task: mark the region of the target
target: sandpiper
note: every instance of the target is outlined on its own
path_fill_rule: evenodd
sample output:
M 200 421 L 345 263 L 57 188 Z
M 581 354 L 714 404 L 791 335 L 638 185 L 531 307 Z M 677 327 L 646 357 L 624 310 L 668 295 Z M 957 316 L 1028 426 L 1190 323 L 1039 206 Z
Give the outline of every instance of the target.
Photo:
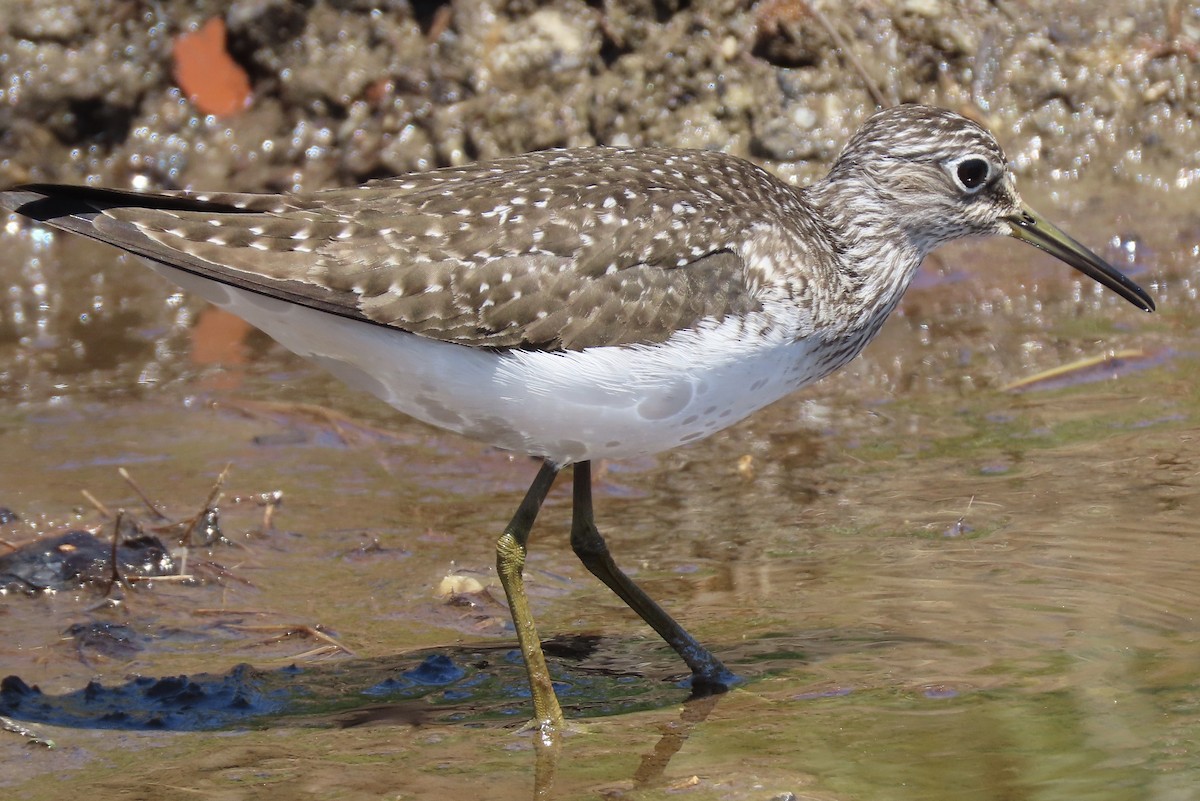
M 1008 235 L 1041 248 L 1148 312 L 1155 304 L 1144 290 L 1022 203 L 1000 146 L 986 130 L 958 114 L 917 104 L 878 111 L 851 139 L 824 180 L 797 190 L 747 161 L 720 152 L 598 147 L 549 151 L 371 182 L 359 187 L 289 195 L 182 191 L 147 193 L 64 185 L 29 185 L 0 193 L 0 205 L 47 225 L 103 241 L 138 255 L 156 272 L 254 324 L 289 349 L 426 423 L 542 460 L 542 466 L 497 545 L 497 565 L 528 671 L 536 725 L 549 734 L 564 723 L 526 599 L 522 574 L 530 528 L 559 471 L 573 464 L 572 547 L 586 567 L 636 611 L 688 663 L 696 691 L 721 691 L 734 679 L 727 668 L 616 567 L 593 520 L 590 461 L 651 454 L 705 438 L 849 362 L 871 340 L 900 299 L 925 255 L 941 244 L 969 236 Z

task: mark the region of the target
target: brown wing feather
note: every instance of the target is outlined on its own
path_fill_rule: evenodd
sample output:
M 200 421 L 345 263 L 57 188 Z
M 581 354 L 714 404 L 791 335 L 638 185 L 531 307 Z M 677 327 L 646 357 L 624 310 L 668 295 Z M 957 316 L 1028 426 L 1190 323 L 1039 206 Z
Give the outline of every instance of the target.
M 589 149 L 539 154 L 375 182 L 357 188 L 298 195 L 175 192 L 149 195 L 74 187 L 36 186 L 0 194 L 0 203 L 51 225 L 81 233 L 168 265 L 238 287 L 436 339 L 479 347 L 564 349 L 663 341 L 678 329 L 759 309 L 757 290 L 762 277 L 751 273 L 733 248 L 751 222 L 734 213 L 765 175 L 751 165 L 716 154 L 642 151 L 613 160 L 613 150 Z M 729 173 L 716 191 L 694 181 L 699 160 L 704 169 Z

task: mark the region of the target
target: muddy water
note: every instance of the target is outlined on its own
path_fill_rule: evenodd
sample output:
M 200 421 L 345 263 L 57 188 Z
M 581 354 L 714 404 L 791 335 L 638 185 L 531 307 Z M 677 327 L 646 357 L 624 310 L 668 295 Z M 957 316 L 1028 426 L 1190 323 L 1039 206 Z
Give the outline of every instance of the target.
M 136 677 L 233 677 L 245 662 L 281 704 L 234 719 L 77 716 L 70 725 L 18 719 L 57 744 L 52 750 L 0 735 L 0 788 L 32 800 L 84 791 L 104 797 L 168 798 L 184 787 L 206 798 L 452 798 L 483 791 L 495 799 L 542 797 L 904 799 L 1194 799 L 1200 779 L 1200 461 L 1195 279 L 1200 217 L 1161 194 L 1122 189 L 1119 204 L 1084 187 L 1031 201 L 1135 276 L 1159 301 L 1160 313 L 1147 316 L 1083 283 L 1064 266 L 1011 242 L 946 248 L 933 260 L 879 341 L 846 371 L 708 441 L 646 461 L 606 465 L 598 480 L 597 516 L 620 563 L 746 679 L 727 696 L 687 707 L 673 656 L 576 563 L 565 542 L 569 497 L 558 487 L 536 529 L 528 574 L 542 635 L 597 635 L 553 656 L 569 714 L 587 721 L 587 732 L 571 736 L 551 783 L 517 726 L 526 712 L 510 627 L 493 570 L 492 542 L 536 469 L 534 465 L 398 418 L 102 248 L 13 229 L 5 237 L 0 272 L 7 287 L 0 341 L 0 503 L 21 517 L 0 530 L 11 544 L 74 526 L 110 532 L 112 525 L 80 492 L 152 521 L 117 469 L 123 466 L 171 518 L 197 512 L 219 472 L 231 465 L 219 505 L 226 543 L 189 549 L 187 569 L 202 581 L 138 583 L 107 601 L 98 589 L 0 597 L 0 671 L 59 699 L 96 682 L 111 691 Z M 379 682 L 413 673 L 440 654 L 467 676 L 403 698 L 378 692 Z M 1050 368 L 1120 351 L 1122 357 L 1017 391 L 1003 386 Z M 484 590 L 448 601 L 437 592 L 449 574 L 477 579 Z M 258 497 L 276 489 L 285 499 L 267 531 Z M 119 626 L 122 644 L 78 636 L 79 627 Z M 301 632 L 307 625 L 337 638 L 345 652 Z M 268 401 L 327 407 L 335 418 Z

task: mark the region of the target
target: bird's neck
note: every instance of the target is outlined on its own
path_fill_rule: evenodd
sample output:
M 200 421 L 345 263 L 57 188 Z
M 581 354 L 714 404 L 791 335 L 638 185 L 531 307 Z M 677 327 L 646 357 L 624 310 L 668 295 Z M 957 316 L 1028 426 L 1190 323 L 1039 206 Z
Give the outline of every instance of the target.
M 828 227 L 835 244 L 836 264 L 845 291 L 851 296 L 856 313 L 848 321 L 853 328 L 870 328 L 875 330 L 897 305 L 929 249 L 927 244 L 912 235 L 896 212 L 874 188 L 857 179 L 835 180 L 826 179 L 809 189 L 809 199 L 820 212 Z

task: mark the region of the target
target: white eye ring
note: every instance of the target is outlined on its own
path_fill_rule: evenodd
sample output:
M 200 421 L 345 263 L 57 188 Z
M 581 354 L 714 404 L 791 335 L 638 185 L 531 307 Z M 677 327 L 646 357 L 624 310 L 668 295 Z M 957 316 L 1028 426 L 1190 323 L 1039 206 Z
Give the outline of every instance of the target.
M 955 183 L 959 189 L 968 194 L 975 194 L 988 184 L 993 174 L 993 166 L 989 160 L 980 156 L 967 156 L 950 165 L 950 173 Z

